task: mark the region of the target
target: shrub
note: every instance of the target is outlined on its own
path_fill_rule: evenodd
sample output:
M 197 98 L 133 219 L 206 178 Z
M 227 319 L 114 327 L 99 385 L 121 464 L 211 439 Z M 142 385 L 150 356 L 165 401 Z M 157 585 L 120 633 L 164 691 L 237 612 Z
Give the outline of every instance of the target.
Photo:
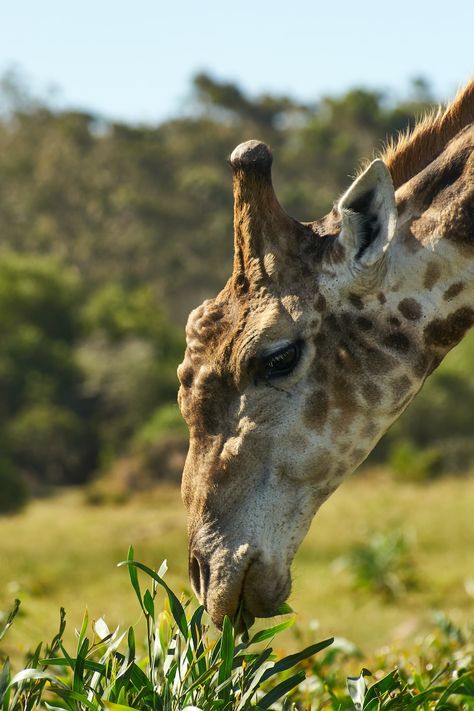
M 16 512 L 21 509 L 26 502 L 28 497 L 28 493 L 26 484 L 12 463 L 4 457 L 0 457 L 0 514 Z
M 19 466 L 43 484 L 52 485 L 84 482 L 90 474 L 94 454 L 83 421 L 72 411 L 49 404 L 38 404 L 19 413 L 8 426 L 7 433 L 9 448 Z
M 382 594 L 387 600 L 392 600 L 404 593 L 406 589 L 415 585 L 415 580 L 413 564 L 409 554 L 410 545 L 407 533 L 401 530 L 396 530 L 386 533 L 376 533 L 371 535 L 368 540 L 355 546 L 342 558 L 338 562 L 339 566 L 348 568 L 353 575 L 356 588 L 364 589 Z
M 156 410 L 150 419 L 137 433 L 134 444 L 135 450 L 139 455 L 143 464 L 144 474 L 151 483 L 162 480 L 179 482 L 182 472 L 188 447 L 188 430 L 177 405 L 173 403 L 169 403 Z
M 404 480 L 421 481 L 432 478 L 439 474 L 442 469 L 442 454 L 438 448 L 434 446 L 426 448 L 418 448 L 412 444 L 409 440 L 402 440 L 393 445 L 390 451 L 388 461 L 389 466 L 396 477 Z
M 176 403 L 167 403 L 156 410 L 148 421 L 142 427 L 137 433 L 136 438 L 137 443 L 147 444 L 156 442 L 165 436 L 174 435 L 180 436 L 184 439 L 187 439 L 188 435 L 187 427 Z

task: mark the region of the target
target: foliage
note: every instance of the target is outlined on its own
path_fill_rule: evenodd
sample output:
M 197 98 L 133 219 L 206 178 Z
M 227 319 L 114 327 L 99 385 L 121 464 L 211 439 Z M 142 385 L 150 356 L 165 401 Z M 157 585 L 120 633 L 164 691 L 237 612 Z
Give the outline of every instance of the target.
M 380 668 L 369 688 L 365 679 L 372 674 L 364 668 L 359 677 L 344 678 L 345 663 L 359 663 L 359 653 L 346 641 L 329 639 L 311 644 L 299 652 L 278 659 L 269 644 L 274 637 L 292 624 L 293 618 L 250 635 L 246 629 L 240 636 L 236 631 L 243 623 L 238 616 L 234 625 L 225 617 L 222 633 L 210 635 L 202 606 L 192 611 L 187 600 L 183 603 L 165 581 L 166 563 L 157 572 L 134 559 L 131 548 L 126 562 L 130 580 L 140 606 L 145 627 L 145 656 L 135 629 L 110 631 L 102 617 L 90 626 L 87 611 L 77 635 L 76 652 L 67 652 L 64 641 L 65 613 L 61 609 L 59 630 L 49 646 L 37 646 L 23 671 L 13 674 L 7 658 L 0 673 L 0 704 L 3 711 L 29 711 L 37 708 L 98 711 L 156 710 L 161 711 L 276 709 L 296 711 L 311 708 L 340 710 L 349 709 L 423 709 L 474 708 L 473 649 L 464 633 L 443 616 L 438 617 L 438 631 L 421 642 L 418 649 L 419 669 L 403 654 L 391 649 L 376 661 Z M 0 641 L 11 625 L 20 606 L 17 600 L 14 607 L 4 619 Z M 144 591 L 137 573 L 141 570 L 149 577 L 149 585 Z M 165 604 L 159 609 L 157 595 L 160 590 L 165 593 Z M 397 666 L 386 673 L 388 664 Z
M 62 268 L 60 264 L 50 259 L 3 253 L 0 262 L 0 319 L 2 323 L 2 338 L 0 344 L 0 388 L 2 395 L 0 406 L 0 438 L 4 443 L 4 451 L 15 469 L 42 483 L 82 482 L 87 477 L 94 463 L 95 451 L 95 435 L 88 425 L 89 405 L 81 390 L 81 373 L 76 361 L 75 348 L 81 336 L 80 317 L 77 306 L 79 291 L 77 280 L 72 271 Z
M 353 546 L 351 550 L 342 558 L 338 562 L 338 566 L 348 568 L 353 574 L 356 587 L 380 593 L 388 600 L 392 600 L 404 593 L 408 587 L 414 587 L 415 581 L 413 563 L 409 554 L 410 548 L 410 541 L 407 532 L 403 530 L 393 530 L 386 533 L 375 533 L 368 537 L 368 540 Z
M 131 626 L 127 631 L 110 633 L 104 620 L 98 620 L 93 627 L 91 639 L 88 635 L 89 620 L 86 612 L 78 637 L 76 653 L 72 655 L 67 652 L 63 644 L 66 616 L 61 612 L 59 632 L 41 657 L 42 645 L 37 648 L 26 669 L 12 677 L 7 659 L 0 677 L 0 703 L 4 711 L 35 708 L 41 703 L 54 708 L 75 708 L 123 710 L 128 708 L 170 711 L 186 708 L 233 709 L 242 711 L 256 707 L 255 699 L 258 695 L 258 709 L 270 708 L 305 678 L 305 671 L 287 674 L 300 662 L 311 657 L 331 644 L 332 639 L 311 645 L 300 652 L 275 661 L 270 646 L 260 651 L 254 647 L 290 626 L 292 619 L 256 633 L 250 638 L 246 631 L 238 640 L 234 626 L 225 617 L 222 634 L 215 639 L 208 637 L 208 628 L 203 622 L 203 608 L 199 607 L 191 614 L 163 579 L 166 569 L 166 563 L 157 572 L 134 560 L 131 548 L 127 562 L 132 586 L 137 596 L 145 621 L 147 654 L 145 659 L 138 659 L 135 632 Z M 142 592 L 137 571 L 142 570 L 151 578 L 151 587 Z M 157 610 L 156 597 L 160 589 L 166 591 L 166 605 L 162 611 Z M 123 642 L 127 645 L 125 653 L 119 651 Z M 13 619 L 11 614 L 5 623 L 8 627 Z
M 187 430 L 182 418 L 178 407 L 176 403 L 169 403 L 156 410 L 153 414 L 149 421 L 144 424 L 137 434 L 137 441 L 143 443 L 148 443 L 156 441 L 162 436 L 175 433 L 186 436 Z
M 26 484 L 21 477 L 19 477 L 12 463 L 4 456 L 0 456 L 0 514 L 11 513 L 15 512 L 21 509 L 26 502 L 28 496 Z
M 422 481 L 433 477 L 441 470 L 441 454 L 436 447 L 432 447 L 425 449 L 421 449 L 414 446 L 410 440 L 397 440 L 390 450 L 388 461 L 392 471 L 397 478 L 402 478 L 417 481 Z

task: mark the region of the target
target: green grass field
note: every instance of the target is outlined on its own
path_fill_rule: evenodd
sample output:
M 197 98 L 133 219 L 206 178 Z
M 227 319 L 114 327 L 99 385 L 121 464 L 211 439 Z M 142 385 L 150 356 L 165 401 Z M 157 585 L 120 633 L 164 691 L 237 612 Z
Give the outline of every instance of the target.
M 298 614 L 298 625 L 305 639 L 337 636 L 351 640 L 369 657 L 379 648 L 398 640 L 409 643 L 430 629 L 433 610 L 442 610 L 457 623 L 472 622 L 474 575 L 474 477 L 448 478 L 429 484 L 396 483 L 382 472 L 353 476 L 326 504 L 318 515 L 294 563 L 294 584 L 290 602 Z M 166 557 L 170 568 L 167 578 L 174 588 L 189 590 L 187 578 L 185 517 L 177 488 L 165 487 L 146 497 L 123 506 L 94 507 L 85 503 L 82 491 L 69 491 L 49 499 L 35 501 L 20 515 L 0 518 L 0 610 L 6 610 L 16 596 L 22 600 L 22 613 L 2 644 L 2 651 L 18 659 L 40 641 L 50 639 L 56 630 L 60 605 L 66 608 L 70 636 L 79 625 L 86 605 L 92 619 L 104 616 L 110 628 L 136 623 L 137 611 L 124 568 L 116 568 L 117 562 L 124 559 L 129 544 L 133 544 L 137 559 L 156 567 Z M 416 586 L 389 602 L 376 590 L 355 589 L 352 570 L 340 566 L 337 561 L 356 544 L 373 540 L 374 534 L 387 532 L 401 530 L 407 534 Z M 290 649 L 297 642 L 288 632 L 285 641 Z M 310 638 L 309 627 L 318 629 Z

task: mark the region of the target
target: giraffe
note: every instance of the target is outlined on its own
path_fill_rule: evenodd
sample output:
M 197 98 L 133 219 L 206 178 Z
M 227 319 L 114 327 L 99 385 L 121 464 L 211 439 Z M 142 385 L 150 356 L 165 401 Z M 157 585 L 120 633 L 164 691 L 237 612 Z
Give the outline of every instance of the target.
M 242 606 L 250 618 L 271 616 L 291 591 L 291 562 L 319 507 L 364 459 L 421 388 L 425 380 L 474 323 L 474 80 L 470 81 L 447 108 L 429 116 L 362 170 L 328 215 L 313 222 L 301 223 L 287 215 L 277 200 L 271 181 L 272 154 L 264 143 L 253 140 L 239 145 L 231 155 L 234 200 L 234 258 L 232 275 L 220 293 L 191 312 L 186 328 L 187 346 L 183 363 L 178 367 L 180 408 L 189 428 L 190 442 L 182 480 L 182 496 L 188 515 L 189 565 L 192 586 L 218 627 Z

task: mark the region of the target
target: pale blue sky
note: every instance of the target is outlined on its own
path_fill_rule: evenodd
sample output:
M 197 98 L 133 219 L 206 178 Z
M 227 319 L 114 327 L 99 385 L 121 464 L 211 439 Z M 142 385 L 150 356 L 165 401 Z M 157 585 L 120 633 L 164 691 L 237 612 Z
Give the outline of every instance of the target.
M 235 81 L 252 93 L 266 91 L 288 93 L 304 100 L 314 100 L 324 92 L 339 93 L 354 85 L 386 88 L 402 92 L 411 77 L 422 75 L 431 81 L 440 98 L 448 98 L 474 71 L 474 3 L 470 0 L 414 0 L 351 2 L 296 0 L 237 0 L 231 4 L 221 0 L 180 1 L 174 0 L 80 0 L 3 0 L 0 5 L 0 73 L 15 65 L 22 69 L 34 88 L 43 91 L 52 84 L 59 89 L 57 101 L 63 106 L 91 109 L 109 117 L 152 122 L 185 110 L 189 102 L 191 76 L 203 69 L 222 79 Z

